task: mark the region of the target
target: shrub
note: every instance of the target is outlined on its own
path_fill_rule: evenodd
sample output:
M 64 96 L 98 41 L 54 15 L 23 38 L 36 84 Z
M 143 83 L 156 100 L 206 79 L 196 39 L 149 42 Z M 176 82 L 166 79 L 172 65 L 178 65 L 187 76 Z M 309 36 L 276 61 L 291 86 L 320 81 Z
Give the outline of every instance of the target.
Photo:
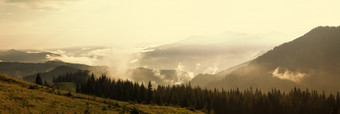
M 70 91 L 66 94 L 64 95 L 67 96 L 71 97 L 72 95 L 72 93 Z
M 38 89 L 38 86 L 36 85 L 29 85 L 29 89 Z
M 139 110 L 135 107 L 133 107 L 130 112 L 132 114 L 140 114 L 142 112 Z

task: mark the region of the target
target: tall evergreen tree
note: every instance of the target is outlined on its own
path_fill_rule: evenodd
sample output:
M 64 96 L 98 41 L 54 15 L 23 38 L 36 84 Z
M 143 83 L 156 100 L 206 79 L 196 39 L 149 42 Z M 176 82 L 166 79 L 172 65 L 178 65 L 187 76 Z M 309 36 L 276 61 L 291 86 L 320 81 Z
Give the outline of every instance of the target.
M 82 92 L 80 90 L 80 86 L 77 84 L 76 88 L 76 92 Z
M 142 83 L 140 87 L 140 92 L 139 90 L 140 93 L 138 97 L 139 97 L 138 102 L 141 103 L 145 102 L 146 98 L 145 100 L 146 92 L 146 90 L 144 84 Z
M 41 85 L 43 84 L 41 77 L 39 73 L 37 73 L 37 75 L 35 83 Z
M 150 104 L 152 100 L 153 96 L 152 85 L 150 80 L 149 82 L 147 92 L 147 97 L 146 101 L 147 99 L 147 104 Z

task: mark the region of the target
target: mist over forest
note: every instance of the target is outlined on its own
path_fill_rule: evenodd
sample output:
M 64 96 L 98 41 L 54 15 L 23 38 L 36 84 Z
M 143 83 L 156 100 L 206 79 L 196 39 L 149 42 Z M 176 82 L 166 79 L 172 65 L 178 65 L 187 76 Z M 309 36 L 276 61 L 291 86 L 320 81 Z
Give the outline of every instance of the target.
M 19 79 L 53 88 L 118 100 L 145 104 L 170 105 L 185 107 L 191 110 L 200 110 L 206 113 L 252 113 L 256 112 L 269 113 L 280 112 L 295 113 L 300 111 L 305 112 L 308 108 L 317 107 L 312 104 L 318 101 L 313 101 L 306 107 L 294 110 L 301 105 L 291 106 L 285 106 L 294 101 L 284 100 L 280 102 L 273 101 L 270 97 L 274 94 L 275 99 L 289 99 L 297 97 L 290 94 L 294 94 L 307 99 L 311 99 L 310 95 L 323 102 L 329 102 L 322 104 L 333 108 L 328 110 L 324 108 L 317 108 L 314 113 L 338 111 L 339 97 L 338 70 L 340 63 L 339 48 L 340 27 L 320 26 L 293 40 L 275 46 L 271 43 L 264 42 L 272 39 L 259 36 L 251 34 L 227 32 L 213 37 L 191 37 L 171 44 L 142 48 L 126 49 L 98 46 L 64 48 L 50 49 L 23 49 L 19 50 L 13 49 L 0 51 L 0 73 Z M 251 102 L 243 99 L 248 99 L 253 98 L 253 105 L 268 106 L 260 103 L 265 102 L 277 107 L 265 112 L 259 107 L 243 107 L 244 103 Z M 220 108 L 228 105 L 237 107 Z M 259 97 L 266 100 L 262 102 Z M 177 95 L 182 93 L 184 97 Z M 248 98 L 241 95 L 248 95 Z M 322 91 L 321 97 L 318 95 Z M 168 101 L 171 99 L 176 101 Z
M 0 0 L 0 114 L 5 113 L 107 113 L 158 114 L 162 113 L 198 114 L 202 113 L 213 114 L 340 114 L 340 28 L 339 24 L 340 16 L 336 11 L 340 11 L 339 1 L 329 0 L 287 0 L 283 1 L 253 0 L 238 1 L 232 0 L 170 0 L 145 0 L 139 1 L 109 0 Z

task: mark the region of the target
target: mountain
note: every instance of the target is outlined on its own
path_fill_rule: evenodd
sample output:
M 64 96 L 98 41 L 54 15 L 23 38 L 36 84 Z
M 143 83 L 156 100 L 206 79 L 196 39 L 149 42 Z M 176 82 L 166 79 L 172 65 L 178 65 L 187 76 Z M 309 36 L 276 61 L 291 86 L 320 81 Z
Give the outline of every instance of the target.
M 209 83 L 213 81 L 217 81 L 223 79 L 225 76 L 238 69 L 246 66 L 250 63 L 249 62 L 245 62 L 245 63 L 240 64 L 233 67 L 231 67 L 222 71 L 219 72 L 215 74 L 202 74 L 202 73 L 195 76 L 190 82 L 193 86 L 205 86 Z
M 191 111 L 187 109 L 167 106 L 147 105 L 124 102 L 108 99 L 80 94 L 56 89 L 49 88 L 31 83 L 25 82 L 12 77 L 0 74 L 0 102 L 0 113 L 189 113 L 203 113 L 199 111 Z
M 97 74 L 106 73 L 107 68 L 106 67 L 98 66 L 90 66 L 81 64 L 77 64 L 67 63 L 59 61 L 47 61 L 49 62 L 41 63 L 27 63 L 9 62 L 0 62 L 0 73 L 12 76 L 23 79 L 24 78 L 27 76 L 34 75 L 35 75 L 38 73 L 48 72 L 60 66 L 65 66 L 76 69 L 85 70 L 89 70 Z
M 98 61 L 103 59 L 111 54 L 112 54 L 112 48 L 96 46 L 83 46 L 81 47 L 57 48 L 55 49 L 43 49 L 39 50 L 33 49 L 25 49 L 17 50 L 13 49 L 7 50 L 0 50 L 0 62 L 10 62 L 31 63 L 44 63 L 50 61 L 61 61 L 70 63 L 74 63 L 90 65 L 101 65 L 103 64 L 98 64 Z
M 60 56 L 60 55 L 48 52 L 44 52 L 33 50 L 18 50 L 10 49 L 12 50 L 5 51 L 1 51 L 0 54 L 0 62 L 14 62 L 31 63 L 43 63 L 47 61 L 49 60 L 45 57 L 49 55 L 52 56 Z
M 230 73 L 231 73 L 231 72 L 243 67 L 247 66 L 250 62 L 249 60 L 248 62 L 242 63 L 240 64 L 229 68 L 221 71 L 215 74 L 216 75 L 220 76 L 224 76 Z
M 295 86 L 312 89 L 323 90 L 330 92 L 339 90 L 340 86 L 338 82 L 340 81 L 339 72 L 340 64 L 340 27 L 317 27 L 304 35 L 292 41 L 280 45 L 251 61 L 246 67 L 242 67 L 230 73 L 224 78 L 222 80 L 210 82 L 207 86 L 209 87 L 228 88 L 247 88 L 251 87 L 260 88 L 263 90 L 269 90 L 272 88 L 279 88 L 288 90 Z
M 73 73 L 79 71 L 77 70 L 81 70 L 76 68 L 65 66 L 60 66 L 58 67 L 57 67 L 50 71 L 46 72 L 44 72 L 40 73 L 41 78 L 44 82 L 45 80 L 49 83 L 52 83 L 54 77 L 56 77 L 63 74 L 69 73 Z M 38 75 L 34 74 L 32 75 L 30 75 L 23 78 L 25 81 L 34 82 L 35 82 L 36 76 Z
M 183 66 L 184 70 L 188 72 L 192 72 L 195 74 L 203 73 L 214 74 L 226 69 L 247 61 L 254 59 L 268 50 L 274 47 L 279 42 L 281 43 L 283 36 L 290 37 L 289 35 L 281 34 L 274 37 L 269 37 L 274 33 L 260 34 L 242 33 L 230 32 L 226 32 L 221 34 L 213 36 L 193 36 L 183 40 L 173 43 L 150 48 L 147 48 L 141 55 L 137 62 L 138 66 L 145 66 L 152 69 L 176 69 L 179 65 Z
M 166 85 L 180 84 L 185 83 L 190 81 L 193 76 L 193 74 L 184 71 L 174 70 L 160 70 L 144 68 L 140 67 L 140 68 L 131 69 L 126 72 L 126 75 L 131 77 L 131 79 L 132 79 L 139 82 L 147 83 L 150 81 L 154 82 L 155 84 Z
M 166 85 L 170 85 L 186 83 L 190 81 L 194 75 L 190 73 L 184 71 L 174 70 L 161 70 L 151 69 L 140 67 L 138 68 L 130 69 L 125 72 L 124 75 L 125 76 L 132 80 L 145 83 L 146 84 L 150 81 L 151 81 L 155 84 Z M 44 81 L 46 80 L 49 84 L 53 85 L 52 80 L 53 82 L 53 78 L 62 75 L 69 73 L 75 73 L 79 71 L 80 70 L 90 70 L 89 74 L 93 73 L 98 76 L 101 76 L 103 71 L 105 75 L 105 67 L 102 67 L 104 69 L 98 70 L 92 70 L 95 69 L 100 69 L 101 67 L 93 67 L 85 68 L 69 66 L 65 65 L 61 65 L 51 70 L 44 72 L 39 72 L 42 80 Z M 37 74 L 30 74 L 32 75 L 24 76 L 23 80 L 31 82 L 35 82 L 35 81 Z M 125 79 L 125 77 L 117 77 L 117 79 Z M 107 75 L 111 77 L 115 75 Z M 85 82 L 84 80 L 80 83 Z M 81 78 L 83 77 L 78 77 Z

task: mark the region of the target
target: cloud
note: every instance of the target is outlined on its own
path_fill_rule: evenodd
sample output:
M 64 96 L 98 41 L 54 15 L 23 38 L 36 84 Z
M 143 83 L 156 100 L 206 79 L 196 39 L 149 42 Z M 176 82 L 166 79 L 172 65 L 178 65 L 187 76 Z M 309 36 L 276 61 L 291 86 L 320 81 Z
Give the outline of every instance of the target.
M 273 77 L 274 77 L 284 80 L 288 80 L 292 81 L 296 83 L 300 83 L 302 78 L 305 78 L 303 77 L 308 76 L 304 73 L 298 72 L 294 72 L 287 70 L 289 69 L 284 69 L 286 70 L 282 73 L 279 72 L 280 68 L 281 67 L 277 67 L 272 73 Z
M 215 75 L 213 74 L 217 73 L 218 69 L 219 71 L 218 64 L 214 64 L 213 66 L 207 68 L 203 73 L 211 74 Z
M 76 1 L 74 0 L 0 0 L 0 5 L 1 3 L 8 4 L 18 7 L 30 9 L 35 10 L 57 10 L 61 9 L 62 6 L 66 4 L 65 3 L 73 1 Z
M 177 81 L 173 84 L 181 84 L 189 81 L 193 79 L 194 77 L 194 73 L 189 71 L 185 69 L 185 67 L 182 63 L 178 63 L 176 70 Z
M 162 75 L 159 69 L 153 69 L 153 71 L 152 71 L 155 76 L 161 78 L 159 79 L 163 80 L 165 79 L 165 75 Z
M 140 54 L 135 52 L 140 52 L 142 50 L 138 48 L 128 49 L 122 49 L 106 47 L 94 47 L 90 48 L 86 47 L 87 48 L 71 48 L 52 50 L 44 50 L 52 53 L 56 55 L 48 55 L 45 57 L 49 60 L 59 60 L 64 62 L 73 63 L 84 64 L 92 66 L 107 66 L 107 75 L 112 77 L 124 79 L 131 79 L 131 76 L 127 75 L 126 74 L 127 71 L 136 67 L 136 63 L 140 58 Z
M 3 0 L 4 2 L 9 3 L 36 3 L 40 2 L 53 1 L 57 1 L 55 0 Z
M 50 55 L 46 55 L 46 58 L 49 60 L 60 60 L 64 62 L 74 63 L 85 64 L 89 65 L 93 65 L 98 62 L 98 59 L 95 57 L 79 57 L 64 55 L 58 56 Z
M 196 63 L 196 67 L 195 70 L 198 70 L 201 65 L 200 63 Z

